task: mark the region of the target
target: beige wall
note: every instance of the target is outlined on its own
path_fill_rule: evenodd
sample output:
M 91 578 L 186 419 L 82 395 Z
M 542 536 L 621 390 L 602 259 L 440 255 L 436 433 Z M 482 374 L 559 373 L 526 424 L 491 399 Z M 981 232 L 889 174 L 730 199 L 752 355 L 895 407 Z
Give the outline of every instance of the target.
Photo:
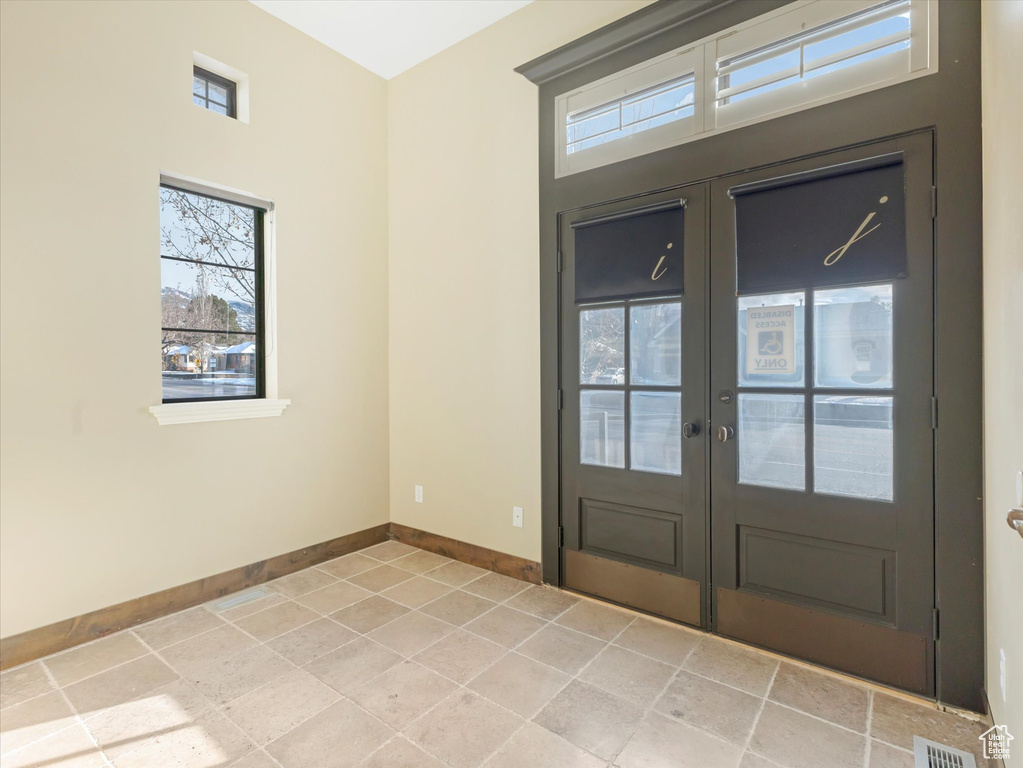
M 583 2 L 540 0 L 389 81 L 390 361 L 391 520 L 534 560 L 540 560 L 539 343 L 537 89 L 512 68 L 642 7 L 646 2 Z M 512 527 L 512 506 L 524 507 L 524 528 Z M 424 504 L 414 503 L 414 485 L 424 485 Z
M 983 63 L 984 237 L 984 297 L 985 457 L 987 661 L 986 688 L 996 723 L 1005 724 L 1015 737 L 1010 764 L 1023 766 L 1023 541 L 1006 526 L 1006 511 L 1016 505 L 1015 473 L 1023 469 L 1023 253 L 1020 183 L 1023 176 L 1023 37 L 1023 0 L 992 0 L 982 4 Z M 999 652 L 1002 648 L 1007 658 L 1008 696 L 1003 702 L 1000 687 Z
M 2 6 L 2 139 L 2 382 L 2 496 L 0 634 L 5 636 L 388 521 L 386 82 L 246 2 L 2 2 Z M 160 283 L 158 182 L 161 169 L 273 197 L 277 204 L 280 395 L 294 402 L 281 418 L 159 427 L 147 408 L 159 402 Z M 195 108 L 188 95 L 193 50 L 248 72 L 251 82 L 251 123 L 247 125 Z

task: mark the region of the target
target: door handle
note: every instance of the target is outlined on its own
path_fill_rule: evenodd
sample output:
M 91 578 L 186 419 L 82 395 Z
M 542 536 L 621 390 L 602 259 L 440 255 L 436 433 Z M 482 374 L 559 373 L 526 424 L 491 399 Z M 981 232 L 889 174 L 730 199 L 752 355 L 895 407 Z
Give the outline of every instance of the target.
M 682 433 L 685 438 L 690 439 L 700 434 L 700 429 L 699 424 L 687 422 L 682 426 Z
M 734 429 L 729 426 L 719 426 L 717 429 L 717 440 L 723 443 L 733 438 L 734 436 Z
M 1007 519 L 1007 524 L 1017 532 L 1023 538 L 1023 509 L 1013 508 L 1008 512 Z

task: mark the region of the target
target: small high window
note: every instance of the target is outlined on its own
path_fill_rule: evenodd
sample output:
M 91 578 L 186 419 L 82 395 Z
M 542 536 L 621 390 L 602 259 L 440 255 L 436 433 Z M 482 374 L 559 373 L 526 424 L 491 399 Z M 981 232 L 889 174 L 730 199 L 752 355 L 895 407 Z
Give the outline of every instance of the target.
M 193 103 L 207 109 L 232 118 L 237 118 L 237 84 L 233 81 L 197 66 L 193 66 Z

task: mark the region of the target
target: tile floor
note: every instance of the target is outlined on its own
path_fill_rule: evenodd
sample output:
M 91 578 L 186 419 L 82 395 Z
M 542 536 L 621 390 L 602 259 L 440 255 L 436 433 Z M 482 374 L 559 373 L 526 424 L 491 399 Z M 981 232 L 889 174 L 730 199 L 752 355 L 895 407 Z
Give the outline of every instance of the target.
M 608 768 L 818 768 L 912 768 L 912 734 L 919 734 L 979 753 L 977 736 L 986 726 L 913 700 L 736 644 L 549 588 L 532 586 L 395 542 L 387 542 L 270 582 L 268 596 L 224 611 L 209 603 L 3 673 L 0 679 L 0 767 L 5 768 L 165 768 L 345 768 L 476 768 Z

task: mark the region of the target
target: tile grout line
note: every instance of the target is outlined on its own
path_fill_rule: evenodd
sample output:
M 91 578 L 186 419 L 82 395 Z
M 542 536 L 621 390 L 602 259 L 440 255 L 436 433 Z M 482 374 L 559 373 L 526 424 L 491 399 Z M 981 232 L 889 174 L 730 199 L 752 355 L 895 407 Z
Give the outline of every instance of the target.
M 533 719 L 528 719 L 517 713 L 498 703 L 493 701 L 472 689 L 468 688 L 467 683 L 471 682 L 494 666 L 520 646 L 552 623 L 552 621 L 533 616 L 525 612 L 521 612 L 527 615 L 536 618 L 544 623 L 539 628 L 511 648 L 502 645 L 498 643 L 494 643 L 506 651 L 502 655 L 486 666 L 478 673 L 465 683 L 461 683 L 446 676 L 427 667 L 420 662 L 416 661 L 414 657 L 404 657 L 404 660 L 414 663 L 432 673 L 437 674 L 455 684 L 457 688 L 415 717 L 406 724 L 400 730 L 391 728 L 422 750 L 446 765 L 451 765 L 434 753 L 427 749 L 425 745 L 415 742 L 408 738 L 406 732 L 418 722 L 426 717 L 444 702 L 461 691 L 464 691 L 479 697 L 520 719 L 524 721 L 518 728 L 516 728 L 506 741 L 501 744 L 494 752 L 487 756 L 484 762 L 488 761 L 513 738 L 516 733 L 525 728 L 526 724 L 531 723 Z M 493 641 L 476 634 L 470 630 L 465 629 L 466 625 L 493 611 L 498 607 L 506 603 L 530 588 L 528 586 L 500 602 L 498 602 L 492 607 L 482 613 L 478 616 L 471 619 L 462 626 L 457 626 L 431 616 L 439 621 L 454 627 L 454 631 L 462 630 L 466 631 L 483 640 L 493 643 Z M 447 633 L 447 634 L 417 651 L 415 655 L 422 653 L 446 639 L 452 632 Z M 359 686 L 361 688 L 375 680 L 394 667 L 392 667 Z M 372 716 L 376 717 L 373 713 L 366 710 L 357 702 L 356 702 L 346 695 L 345 698 L 351 701 Z M 461 586 L 465 586 L 485 576 L 486 574 L 481 575 L 481 576 L 471 580 Z M 366 634 L 362 636 L 375 642 L 385 648 L 388 648 L 373 638 L 369 638 Z M 567 608 L 560 614 L 557 615 L 560 617 L 564 613 L 571 609 L 575 604 Z M 453 590 L 461 590 L 461 587 L 454 587 Z M 385 626 L 392 622 L 388 622 L 380 627 Z M 384 724 L 390 728 L 389 724 L 385 723 Z M 393 621 L 402 617 L 397 617 Z M 372 631 L 380 628 L 379 626 Z M 470 595 L 475 593 L 466 593 Z M 411 609 L 417 611 L 420 609 Z M 428 616 L 430 614 L 422 614 Z M 569 683 L 572 683 L 570 678 Z M 387 649 L 393 651 L 394 649 Z M 482 597 L 478 595 L 476 597 Z
M 651 713 L 656 711 L 654 708 L 674 681 L 675 681 L 682 670 L 684 664 L 691 656 L 702 641 L 697 641 L 672 673 L 661 689 L 644 710 L 636 726 L 615 753 L 609 762 L 610 766 L 616 764 L 621 754 L 627 747 L 635 736 L 643 722 Z M 622 633 L 619 633 L 615 640 L 619 638 Z M 634 621 L 629 626 L 635 623 L 635 619 Z
M 872 741 L 871 737 L 874 697 L 874 692 L 869 690 L 868 694 L 867 717 L 865 728 L 866 738 L 866 742 L 864 755 L 863 768 L 869 768 L 872 750 Z
M 86 725 L 85 720 L 78 711 L 67 696 L 62 687 L 58 685 L 56 679 L 46 665 L 43 665 L 45 673 L 55 687 L 57 691 L 74 716 L 76 723 L 82 727 L 89 741 L 97 750 L 108 767 L 114 765 L 103 748 L 102 749 L 96 740 L 90 728 Z M 70 729 L 70 725 L 68 729 L 62 729 L 56 733 L 61 733 Z M 37 743 L 43 739 L 39 739 L 32 743 Z M 51 736 L 56 734 L 48 734 Z
M 207 707 L 223 717 L 235 727 L 250 743 L 254 747 L 255 751 L 259 751 L 261 747 L 250 735 L 229 717 L 226 713 L 222 711 L 223 707 L 226 707 L 229 702 L 225 703 L 223 706 L 219 706 L 198 688 L 197 686 L 193 685 L 189 679 L 172 665 L 155 649 L 140 637 L 137 637 L 140 643 L 147 647 L 153 655 L 179 676 L 179 680 L 192 689 L 200 696 L 207 706 Z M 224 660 L 225 661 L 235 658 L 236 655 Z M 136 701 L 142 697 L 137 697 L 131 701 Z M 165 686 L 158 686 L 154 691 Z M 252 752 L 250 752 L 240 757 L 245 757 Z M 236 699 L 241 697 L 235 697 Z
M 525 722 L 510 735 L 508 739 L 504 742 L 481 763 L 481 766 L 484 765 L 491 760 L 498 754 L 503 747 L 509 743 L 514 736 L 522 730 L 529 724 L 533 724 L 537 726 L 543 728 L 537 723 L 535 723 L 535 719 L 543 710 L 546 706 L 551 701 L 568 687 L 574 681 L 579 680 L 578 675 L 582 673 L 595 659 L 609 647 L 611 646 L 611 640 L 615 639 L 622 633 L 630 626 L 635 622 L 635 616 L 610 640 L 605 642 L 604 647 L 587 662 L 575 675 L 570 677 L 567 683 L 559 689 L 557 693 L 550 697 L 546 703 L 532 717 L 528 718 L 519 715 Z M 516 653 L 517 649 L 548 626 L 552 625 L 554 621 L 549 621 L 533 633 L 526 638 L 525 638 L 513 647 L 508 653 Z M 571 606 L 558 616 L 563 615 L 574 608 L 574 607 L 580 603 L 576 603 Z M 576 744 L 575 746 L 580 749 L 588 753 L 593 754 Z M 496 702 L 491 702 L 499 706 L 503 706 Z M 562 737 L 558 737 L 561 738 L 567 742 L 572 743 Z M 527 658 L 531 657 L 526 657 L 521 654 L 516 654 Z M 506 655 L 501 658 L 506 658 L 508 654 L 504 654 Z M 516 596 L 522 592 L 520 591 Z M 557 733 L 553 735 L 558 736 Z M 476 695 L 482 695 L 481 693 Z M 486 699 L 489 701 L 491 699 Z M 517 715 L 519 713 L 514 713 Z M 482 672 L 479 674 L 483 674 Z M 548 731 L 552 733 L 554 732 Z
M 780 660 L 778 661 L 774 669 L 769 682 L 761 699 L 760 706 L 751 726 L 749 734 L 742 748 L 742 752 L 748 751 L 754 735 L 774 684 L 781 666 Z

